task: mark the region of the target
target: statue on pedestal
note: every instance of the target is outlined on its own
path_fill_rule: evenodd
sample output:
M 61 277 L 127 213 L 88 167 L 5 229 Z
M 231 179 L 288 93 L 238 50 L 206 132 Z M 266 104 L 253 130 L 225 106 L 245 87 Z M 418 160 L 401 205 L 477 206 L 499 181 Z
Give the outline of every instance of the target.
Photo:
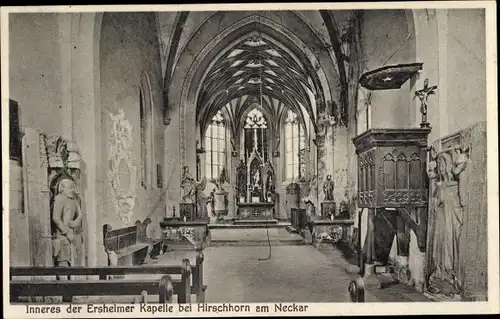
M 195 200 L 196 182 L 189 172 L 189 168 L 188 166 L 184 166 L 181 178 L 182 200 L 182 202 L 187 203 L 193 203 Z
M 325 196 L 324 200 L 327 201 L 334 201 L 334 183 L 331 179 L 332 177 L 331 175 L 327 175 L 326 180 L 323 185 L 323 189 Z

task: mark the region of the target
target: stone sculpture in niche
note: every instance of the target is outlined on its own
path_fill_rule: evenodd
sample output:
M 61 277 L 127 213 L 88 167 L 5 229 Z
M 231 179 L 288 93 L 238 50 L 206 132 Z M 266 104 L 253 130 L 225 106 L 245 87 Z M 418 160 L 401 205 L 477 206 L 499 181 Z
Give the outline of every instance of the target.
M 318 189 L 317 180 L 317 176 L 315 175 L 309 183 L 309 188 L 308 195 L 304 198 L 302 200 L 306 205 L 306 212 L 309 217 L 313 217 L 317 214 L 321 214 L 321 212 L 320 211 L 316 209 L 318 200 L 318 192 L 317 187 Z
M 81 200 L 78 194 L 78 184 L 80 176 L 80 158 L 76 144 L 70 142 L 59 136 L 54 136 L 47 138 L 42 135 L 41 140 L 42 158 L 46 158 L 48 165 L 48 183 L 51 196 L 49 200 L 50 210 L 50 219 L 52 242 L 52 255 L 55 267 L 60 267 L 79 266 L 83 265 L 84 255 L 83 257 L 82 217 Z
M 438 152 L 431 148 L 431 161 L 429 165 L 430 170 L 428 175 L 431 182 L 430 212 L 433 216 L 434 224 L 430 233 L 430 240 L 431 252 L 428 278 L 429 278 L 428 290 L 432 293 L 442 294 L 451 298 L 459 297 L 462 290 L 463 280 L 460 251 L 460 242 L 464 220 L 464 210 L 461 198 L 460 176 L 466 167 L 468 159 L 468 147 L 455 147 Z
M 108 174 L 113 194 L 113 200 L 116 211 L 123 225 L 131 225 L 136 203 L 136 165 L 132 151 L 132 126 L 129 121 L 125 118 L 125 114 L 122 109 L 116 114 L 109 114 L 113 122 L 109 144 L 109 169 Z
M 189 171 L 189 167 L 184 165 L 181 178 L 181 184 L 182 194 L 181 198 L 183 203 L 194 203 L 195 199 L 196 183 L 195 179 L 192 177 Z
M 62 177 L 57 184 L 57 194 L 54 198 L 52 208 L 52 220 L 54 224 L 53 235 L 53 256 L 56 267 L 69 267 L 74 265 L 76 256 L 75 237 L 75 229 L 81 224 L 82 215 L 80 203 L 75 192 L 76 184 L 70 177 Z
M 326 180 L 323 185 L 323 189 L 325 196 L 325 200 L 328 201 L 333 201 L 334 199 L 334 183 L 331 179 L 332 176 L 331 175 L 327 175 Z

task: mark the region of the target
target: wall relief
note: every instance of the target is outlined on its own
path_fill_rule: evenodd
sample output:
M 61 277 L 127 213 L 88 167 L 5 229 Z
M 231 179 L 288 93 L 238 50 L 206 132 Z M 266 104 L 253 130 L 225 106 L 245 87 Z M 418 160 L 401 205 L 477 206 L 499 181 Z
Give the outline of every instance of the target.
M 429 234 L 429 270 L 428 277 L 429 283 L 428 288 L 429 292 L 443 295 L 449 298 L 460 298 L 463 284 L 463 272 L 461 250 L 461 239 L 463 235 L 465 217 L 462 199 L 465 191 L 461 182 L 461 175 L 467 167 L 469 146 L 465 145 L 457 145 L 440 151 L 431 148 L 429 165 L 430 193 L 429 209 L 433 221 L 431 230 Z
M 113 200 L 115 208 L 119 218 L 123 225 L 132 225 L 132 218 L 136 204 L 136 172 L 137 170 L 135 160 L 132 151 L 132 126 L 129 121 L 125 118 L 125 114 L 122 109 L 115 114 L 109 114 L 113 122 L 109 144 L 109 169 L 108 174 L 113 194 Z

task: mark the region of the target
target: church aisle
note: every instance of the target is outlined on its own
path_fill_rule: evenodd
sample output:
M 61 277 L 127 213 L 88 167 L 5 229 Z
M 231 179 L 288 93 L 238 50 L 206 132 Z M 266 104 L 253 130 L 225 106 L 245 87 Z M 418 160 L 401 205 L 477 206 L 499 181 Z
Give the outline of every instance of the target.
M 267 257 L 270 249 L 265 246 L 257 246 L 237 247 L 233 246 L 219 247 L 209 247 L 204 250 L 204 280 L 207 285 L 206 302 L 220 303 L 225 302 L 349 302 L 347 288 L 352 275 L 345 271 L 345 261 L 337 258 L 331 258 L 313 247 L 305 246 L 273 246 L 271 259 L 264 261 L 259 260 Z M 158 260 L 158 264 L 167 263 L 174 258 L 176 259 L 190 257 L 190 252 L 168 252 Z

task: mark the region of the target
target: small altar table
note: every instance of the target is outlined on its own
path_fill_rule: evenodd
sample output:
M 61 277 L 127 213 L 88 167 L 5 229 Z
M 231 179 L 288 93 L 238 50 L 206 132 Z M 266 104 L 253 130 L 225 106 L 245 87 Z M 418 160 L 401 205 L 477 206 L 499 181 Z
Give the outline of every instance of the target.
M 162 229 L 162 236 L 163 246 L 173 250 L 196 250 L 203 249 L 209 245 L 210 237 L 210 231 L 208 227 L 208 221 L 204 220 L 185 221 L 173 219 L 168 220 L 166 218 L 160 225 Z

